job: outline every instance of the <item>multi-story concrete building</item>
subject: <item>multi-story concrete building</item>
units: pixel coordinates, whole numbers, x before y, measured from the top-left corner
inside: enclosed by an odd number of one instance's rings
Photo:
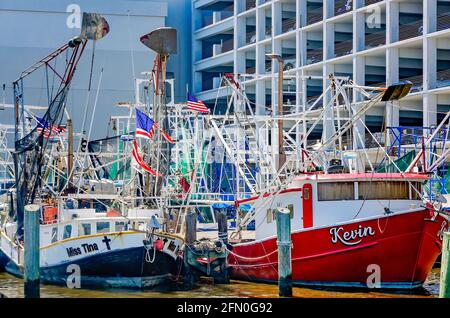
[[[450,1],[437,0],[235,0],[193,0],[193,86],[198,98],[210,103],[221,102],[229,95],[229,90],[220,86],[220,75],[226,72],[256,75],[246,83],[247,96],[255,103],[255,114],[272,114],[277,112],[276,91],[276,77],[277,65],[267,57],[267,53],[277,53],[285,59],[285,74],[295,74],[299,76],[284,81],[284,106],[293,110],[305,101],[310,105],[320,95],[327,84],[326,80],[310,80],[303,84],[301,75],[317,75],[324,76],[331,74],[350,77],[359,85],[381,86],[403,80],[409,80],[414,84],[413,93],[401,101],[388,104],[381,103],[369,111],[365,117],[366,124],[372,131],[380,131],[383,125],[394,126],[435,126],[450,109]],[[351,97],[356,101],[362,96]],[[306,89],[303,95],[303,85]]]

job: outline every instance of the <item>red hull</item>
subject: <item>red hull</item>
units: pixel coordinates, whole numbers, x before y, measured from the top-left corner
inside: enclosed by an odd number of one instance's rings
[[[439,215],[434,221],[430,220],[430,211],[423,211],[392,215],[385,217],[356,221],[346,224],[292,233],[292,281],[297,285],[369,287],[368,282],[374,282],[374,275],[379,272],[380,282],[376,287],[387,288],[411,288],[420,286],[425,280],[441,250],[442,234],[448,227],[448,221]],[[270,238],[263,241],[239,244],[234,246],[232,252],[229,256],[229,263],[232,268],[232,277],[236,279],[271,282],[276,282],[278,278],[277,265],[277,251],[276,238]]]

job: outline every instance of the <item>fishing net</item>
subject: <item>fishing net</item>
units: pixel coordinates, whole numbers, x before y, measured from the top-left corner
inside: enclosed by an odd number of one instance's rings
[[[88,142],[88,149],[93,168],[95,169],[97,177],[100,179],[119,180],[130,178],[131,174],[131,157],[124,154],[125,144],[127,141],[122,140],[120,135],[108,138],[100,139]]]

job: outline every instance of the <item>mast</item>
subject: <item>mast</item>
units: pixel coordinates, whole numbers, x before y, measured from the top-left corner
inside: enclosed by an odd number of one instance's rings
[[[71,119],[67,119],[68,135],[68,148],[67,169],[67,173],[69,178],[68,183],[68,188],[69,192],[71,191],[73,183],[73,174],[71,173],[73,165],[73,159],[74,155],[73,154],[73,124]]]
[[[163,27],[155,30],[141,37],[139,41],[158,54],[155,61],[156,69],[156,73],[154,78],[155,82],[155,101],[153,111],[154,120],[158,123],[164,131],[168,131],[169,127],[166,99],[166,91],[165,86],[167,65],[170,55],[177,53],[177,32],[175,28]],[[158,172],[162,175],[167,175],[170,171],[170,158],[171,148],[170,144],[165,140],[160,132],[157,133],[157,151],[154,155]],[[163,183],[163,177],[155,177],[152,192],[156,196],[160,196]]]

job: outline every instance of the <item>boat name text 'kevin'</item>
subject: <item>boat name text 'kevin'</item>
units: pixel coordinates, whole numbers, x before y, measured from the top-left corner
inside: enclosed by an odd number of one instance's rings
[[[345,245],[349,246],[356,245],[360,243],[364,237],[371,236],[375,236],[375,231],[369,226],[363,228],[360,224],[357,229],[348,231],[344,231],[344,227],[335,227],[330,229],[330,233],[332,236],[331,240],[333,244],[336,244],[338,241]]]

